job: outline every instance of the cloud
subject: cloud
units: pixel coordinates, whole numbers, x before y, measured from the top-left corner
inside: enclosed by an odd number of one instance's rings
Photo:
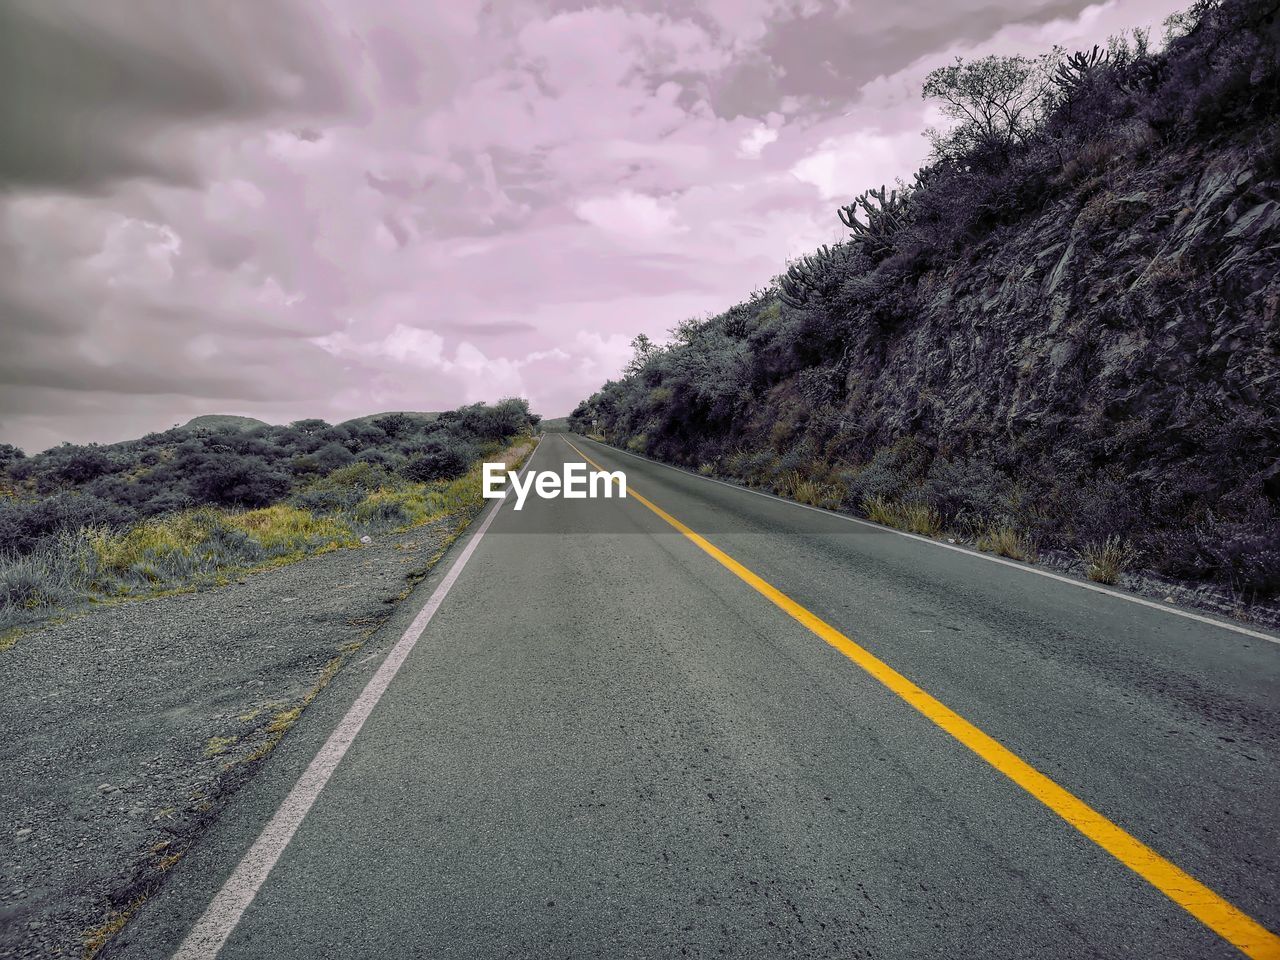
[[[886,134],[873,130],[861,130],[851,134],[824,139],[816,150],[803,157],[792,166],[791,172],[798,180],[815,185],[824,199],[849,198],[863,188],[890,184],[919,167],[927,157],[928,148],[917,129],[894,134]]]
[[[396,0],[286,0],[265,4],[16,0],[0,9],[0,124],[0,306],[6,349],[0,355],[0,439],[34,449],[54,442],[123,439],[207,412],[235,412],[278,422],[313,415],[335,420],[386,409],[436,409],[521,392],[546,416],[562,415],[625,365],[635,333],[660,337],[678,321],[722,310],[767,282],[793,257],[844,234],[833,209],[866,188],[910,176],[925,152],[919,82],[929,66],[961,54],[1075,44],[1166,13],[1175,4],[1141,0],[1091,5],[1083,0],[907,0],[889,7],[862,0],[641,0],[623,5],[562,0],[417,4]]]
[[[777,130],[770,128],[760,123],[739,141],[738,151],[740,156],[750,158],[756,158],[760,156],[766,146],[776,141],[779,135]]]
[[[298,114],[321,113],[342,108],[347,101],[341,74],[326,56],[333,41],[319,20],[291,2],[272,5],[276,15],[263,19],[248,5],[220,5],[215,11],[140,0],[120,0],[107,6],[63,0],[15,0],[0,7],[0,36],[6,37],[5,54],[0,60],[0,124],[6,132],[0,143],[0,184],[47,185],[94,190],[117,178],[140,175],[187,182],[197,175],[198,157],[173,135],[173,126],[226,123],[275,112]]]
[[[679,223],[675,210],[657,198],[629,190],[625,190],[608,196],[585,199],[575,205],[575,212],[585,221],[601,230],[631,238],[650,239],[669,237],[683,229]]]

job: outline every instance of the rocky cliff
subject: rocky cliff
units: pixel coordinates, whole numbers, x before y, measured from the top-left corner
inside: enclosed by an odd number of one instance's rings
[[[1113,580],[1124,567],[1224,585],[1244,598],[1280,591],[1280,72],[1277,68],[1277,3],[1202,4],[1197,22],[1160,55],[1122,50],[1101,67],[1084,67],[1036,131],[999,153],[939,159],[901,199],[874,192],[850,241],[794,264],[775,287],[709,321],[682,325],[662,349],[642,343],[629,373],[583,403],[572,421],[580,428],[594,420],[611,441],[663,458],[929,533],[945,532],[1016,557],[1048,552],[1079,559],[1096,579]]]

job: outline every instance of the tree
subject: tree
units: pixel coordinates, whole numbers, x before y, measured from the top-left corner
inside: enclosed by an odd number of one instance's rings
[[[629,343],[633,351],[633,355],[625,370],[626,375],[631,375],[639,372],[659,349],[646,334],[640,333]]]
[[[927,132],[938,160],[966,162],[1004,162],[1013,148],[1028,142],[1053,104],[1053,73],[1061,59],[1061,50],[1034,58],[993,55],[970,61],[958,57],[954,64],[931,71],[925,80],[923,98],[941,101],[943,114],[956,123],[948,130],[931,129]]]

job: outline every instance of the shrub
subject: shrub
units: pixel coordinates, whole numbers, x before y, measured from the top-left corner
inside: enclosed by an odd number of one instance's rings
[[[67,446],[58,450],[59,461],[52,474],[59,482],[67,484],[83,484],[111,472],[115,469],[115,464],[102,450],[94,446],[80,447]]]
[[[519,398],[506,398],[493,405],[475,404],[458,409],[462,430],[478,439],[503,440],[517,435],[529,429],[531,422],[527,401]]]
[[[5,443],[0,443],[0,470],[7,468],[10,464],[25,458],[25,453],[19,448],[11,444]]]
[[[395,528],[407,525],[411,520],[411,516],[401,498],[395,491],[388,491],[384,494],[375,494],[363,499],[353,510],[353,517],[361,523],[378,528]]]
[[[200,459],[195,465],[189,480],[192,491],[200,502],[229,506],[260,507],[268,505],[280,499],[289,491],[291,483],[287,475],[274,468],[261,458],[254,456],[239,456],[229,453],[215,453]]]
[[[921,489],[922,496],[935,507],[944,521],[965,526],[976,524],[983,527],[1002,518],[1011,518],[1014,507],[1014,486],[1011,480],[987,461],[978,459],[957,460],[939,457],[930,464]]]
[[[352,463],[355,457],[345,446],[335,441],[330,441],[313,452],[295,459],[293,463],[294,472],[323,475]]]
[[[474,456],[474,451],[469,445],[443,437],[438,437],[420,447],[406,459],[400,471],[408,479],[418,482],[426,482],[454,478],[466,472]]]
[[[400,464],[401,460],[398,456],[385,450],[376,448],[370,448],[361,451],[356,457],[358,462],[381,466],[391,469],[395,469]]]
[[[72,602],[82,595],[96,571],[94,557],[83,536],[78,533],[64,532],[55,539],[44,542],[38,549],[24,554],[0,554],[0,628],[46,613],[49,608]]]
[[[325,488],[313,487],[293,494],[289,499],[288,503],[293,506],[316,513],[324,514],[335,513],[354,508],[363,498],[359,488],[334,486]]]
[[[118,528],[134,520],[137,515],[132,509],[88,494],[62,493],[33,502],[14,499],[0,500],[0,544],[19,554],[29,553],[41,544],[65,532],[73,533],[84,527],[99,527]]]
[[[929,449],[916,438],[905,438],[892,445],[878,449],[868,464],[844,474],[845,502],[851,509],[859,509],[870,497],[888,501],[901,499],[919,486],[927,470],[930,458]]]
[[[392,413],[377,418],[373,421],[373,425],[384,433],[386,437],[393,439],[399,439],[407,436],[414,432],[418,423],[412,418],[403,413]]]
[[[1079,554],[1086,566],[1086,576],[1091,580],[1105,584],[1115,584],[1120,574],[1138,559],[1139,553],[1130,542],[1118,536],[1113,535],[1100,542],[1092,542],[1084,544]]]
[[[1027,562],[1035,562],[1035,547],[1027,536],[1011,525],[991,526],[976,542],[978,549],[1016,560]]]

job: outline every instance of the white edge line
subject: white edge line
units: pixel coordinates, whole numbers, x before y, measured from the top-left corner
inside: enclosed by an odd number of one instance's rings
[[[810,510],[879,531],[894,534],[974,558],[1002,565],[1027,573],[1051,579],[1068,585],[1119,599],[1279,645],[1280,638],[1241,626],[1183,610],[1133,595],[1127,594],[984,553],[893,528],[838,512],[802,503],[712,477],[706,477],[687,469],[669,464],[584,437],[588,442],[595,443],[611,451],[679,472],[700,480],[704,480],[802,509]]]
[[[352,743],[450,591],[506,499],[506,494],[495,503],[429,598],[306,769],[172,957],[176,960],[213,960],[228,939]],[[522,468],[526,470],[541,442],[541,435]]]

